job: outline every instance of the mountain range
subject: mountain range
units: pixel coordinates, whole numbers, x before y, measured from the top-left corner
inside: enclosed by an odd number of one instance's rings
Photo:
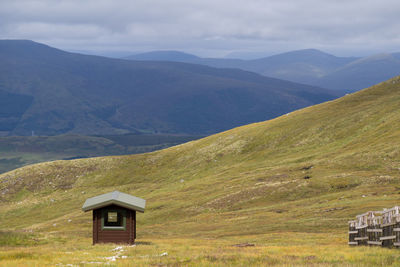
[[[67,133],[82,134],[167,133],[208,134],[223,131],[241,125],[273,118],[300,108],[330,100],[338,96],[334,92],[316,87],[267,77],[254,73],[237,69],[217,68],[196,64],[173,62],[133,61],[70,53],[31,41],[21,40],[0,40],[0,131],[1,135],[55,135]]]
[[[176,51],[156,51],[129,56],[125,59],[138,60],[167,61],[175,61],[198,64],[202,64],[215,67],[226,68],[237,68],[257,73],[266,76],[295,82],[302,83],[344,92],[354,92],[381,82],[400,74],[400,53],[384,54],[374,55],[362,58],[356,57],[339,57],[314,49],[301,50],[284,53],[263,58],[250,60],[219,58],[202,58],[192,55]]]

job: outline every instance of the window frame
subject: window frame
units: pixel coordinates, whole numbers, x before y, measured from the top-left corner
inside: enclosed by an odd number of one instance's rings
[[[114,208],[104,208],[106,209],[102,209],[101,216],[101,230],[121,230],[125,231],[126,229],[126,220],[127,214],[126,210],[122,209]],[[106,226],[105,223],[105,216],[108,216],[108,212],[114,212],[121,213],[122,215],[122,226]]]

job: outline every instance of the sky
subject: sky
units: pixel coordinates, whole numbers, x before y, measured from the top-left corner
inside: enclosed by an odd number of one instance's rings
[[[69,51],[84,51],[98,53],[131,54],[155,50],[178,50],[206,57],[254,57],[301,49],[314,48],[340,56],[364,56],[386,52],[400,52],[400,0],[231,0],[0,0],[0,39],[29,39]]]

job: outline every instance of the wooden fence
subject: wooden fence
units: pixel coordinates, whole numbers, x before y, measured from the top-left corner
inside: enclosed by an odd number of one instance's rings
[[[386,209],[383,211],[381,228],[383,233],[381,238],[382,242],[382,246],[386,247],[390,247],[394,246],[399,247],[400,245],[399,233],[400,231],[400,218],[399,207],[397,206],[390,209]]]
[[[370,211],[356,216],[356,220],[349,221],[349,238],[348,245],[368,245],[372,246],[395,247],[400,247],[400,206],[395,206],[395,207],[381,211]]]
[[[370,216],[368,216],[367,221],[367,231],[368,239],[367,243],[368,245],[381,246],[382,242],[380,238],[382,237],[382,233],[381,224],[382,216],[378,216],[382,214],[382,212],[381,211],[378,211],[374,212],[370,212]]]
[[[358,235],[358,230],[356,230],[356,220],[355,220],[347,222],[349,223],[349,240],[348,244],[351,245],[358,245],[358,241],[355,240],[355,239]]]

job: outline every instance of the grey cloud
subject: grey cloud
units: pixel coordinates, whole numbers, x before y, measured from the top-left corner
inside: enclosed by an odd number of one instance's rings
[[[18,0],[14,1],[0,1],[0,38],[32,39],[65,49],[91,50],[100,48],[131,50],[176,49],[202,53],[206,55],[222,54],[233,51],[280,51],[313,47],[339,53],[370,53],[379,51],[396,50],[400,43],[398,35],[400,3],[396,0],[384,0],[378,1],[360,0],[282,0],[278,1],[244,0],[201,0],[137,0],[133,1],[123,0],[67,0]]]

